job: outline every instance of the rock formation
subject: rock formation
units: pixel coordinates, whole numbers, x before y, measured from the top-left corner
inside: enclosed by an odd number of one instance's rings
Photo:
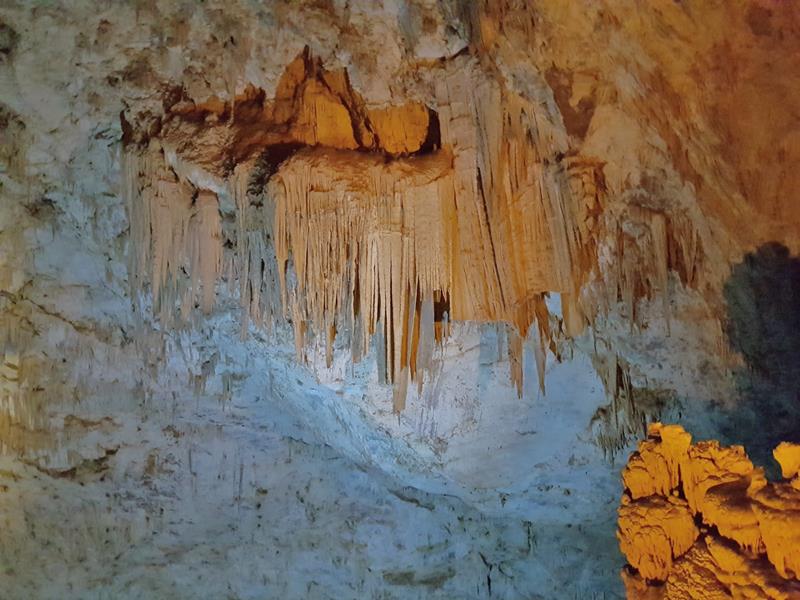
[[[629,564],[623,574],[629,599],[751,598],[800,599],[800,478],[797,473],[798,444],[783,443],[773,451],[785,478],[782,482],[767,482],[762,468],[755,468],[740,446],[722,447],[716,441],[691,444],[691,436],[679,426],[656,423],[649,427],[647,440],[641,442],[622,473],[625,490],[619,512],[618,539]]]
[[[152,195],[168,206],[171,189],[159,190],[165,169],[177,173],[188,186],[216,180],[232,190],[238,214],[237,244],[251,232],[273,242],[258,244],[268,255],[252,257],[248,248],[235,254],[232,278],[254,259],[264,263],[264,273],[280,281],[250,280],[257,293],[242,289],[243,309],[260,323],[267,312],[270,321],[291,316],[299,355],[312,333],[325,338],[328,367],[337,333],[350,335],[351,355],[357,361],[375,335],[383,379],[396,383],[395,410],[404,407],[407,381],[429,366],[434,337],[440,341],[448,320],[509,323],[515,329],[508,349],[517,364],[521,347],[512,340],[526,337],[532,322],[539,330],[538,366],[540,387],[544,387],[544,357],[551,335],[544,295],[561,294],[566,332],[577,337],[586,324],[579,291],[596,265],[596,237],[604,187],[599,166],[589,161],[550,158],[567,149],[546,127],[540,107],[484,77],[478,66],[467,63],[456,69],[443,68],[435,89],[434,110],[417,103],[369,110],[350,86],[346,71],[328,72],[306,51],[286,67],[272,100],[252,88],[232,102],[201,105],[176,97],[159,122],[158,139],[149,139],[150,115],[133,125],[128,146],[129,201],[139,258],[134,270],[150,272],[155,305],[174,311],[175,298],[163,297],[166,272],[147,261],[172,263],[174,280],[184,263],[161,252],[185,253],[180,236],[150,227],[153,210],[145,207]],[[653,214],[653,269],[666,289],[668,241],[665,217]],[[286,275],[291,269],[297,284],[289,289]],[[521,373],[511,370],[521,393]]]

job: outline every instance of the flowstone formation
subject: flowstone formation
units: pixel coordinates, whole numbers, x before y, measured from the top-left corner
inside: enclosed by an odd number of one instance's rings
[[[628,563],[622,574],[629,600],[677,600],[729,598],[763,598],[787,600],[800,598],[800,444],[783,443],[774,450],[774,457],[781,467],[783,482],[767,482],[763,468],[754,467],[741,446],[724,447],[715,441],[692,443],[691,435],[679,426],[656,423],[649,426],[648,437],[631,457],[622,474],[625,489],[619,512],[617,536]]]

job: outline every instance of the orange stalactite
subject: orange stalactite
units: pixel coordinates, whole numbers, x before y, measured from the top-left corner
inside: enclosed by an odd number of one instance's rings
[[[330,366],[336,336],[345,335],[355,362],[375,340],[381,380],[396,383],[394,409],[402,410],[408,380],[418,380],[431,360],[433,344],[446,339],[450,322],[492,322],[509,324],[508,353],[511,378],[521,395],[523,342],[530,339],[542,393],[548,352],[557,336],[578,337],[597,316],[622,300],[633,324],[638,299],[662,294],[667,319],[670,264],[695,265],[694,231],[661,212],[632,205],[622,214],[606,212],[606,187],[601,162],[569,153],[567,140],[546,113],[547,108],[487,76],[476,62],[443,70],[433,86],[432,107],[415,102],[370,108],[351,87],[345,70],[328,71],[306,50],[287,66],[272,101],[251,85],[235,100],[236,108],[214,99],[198,104],[184,98],[167,106],[158,140],[132,135],[125,162],[133,234],[132,283],[137,294],[149,280],[159,317],[168,324],[177,299],[187,314],[199,293],[202,312],[209,312],[215,291],[211,278],[223,272],[238,280],[243,333],[250,323],[267,327],[284,317],[292,319],[298,356],[302,361],[308,342],[322,340]],[[236,252],[229,262],[223,255],[219,211],[204,192],[193,202],[196,174],[228,187],[236,208]],[[609,236],[614,239],[617,267],[601,276],[598,263],[599,243]],[[559,293],[564,315],[552,326],[545,295]],[[179,269],[187,263],[191,293],[179,292]],[[622,218],[636,221],[634,229],[620,225]]]

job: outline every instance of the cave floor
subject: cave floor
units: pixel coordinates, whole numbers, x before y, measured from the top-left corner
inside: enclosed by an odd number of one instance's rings
[[[363,469],[328,446],[306,439],[292,418],[273,413],[273,421],[253,426],[218,407],[207,410],[198,411],[167,428],[147,419],[136,425],[131,438],[102,459],[87,461],[72,472],[55,474],[5,456],[0,463],[0,588],[6,598],[618,598],[618,552],[606,552],[609,523],[557,525],[481,513],[453,496],[431,494],[398,485],[381,473]]]

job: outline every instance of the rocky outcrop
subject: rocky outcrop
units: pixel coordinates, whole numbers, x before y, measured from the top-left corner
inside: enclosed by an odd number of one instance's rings
[[[629,599],[759,598],[782,599],[800,598],[800,478],[773,483],[766,481],[762,469],[754,467],[740,446],[722,447],[715,441],[691,444],[691,436],[679,426],[650,425],[648,437],[630,459],[622,474],[625,490],[619,511],[618,534],[621,549],[630,564],[623,573]],[[773,452],[786,477],[795,477],[798,444],[783,443]]]

